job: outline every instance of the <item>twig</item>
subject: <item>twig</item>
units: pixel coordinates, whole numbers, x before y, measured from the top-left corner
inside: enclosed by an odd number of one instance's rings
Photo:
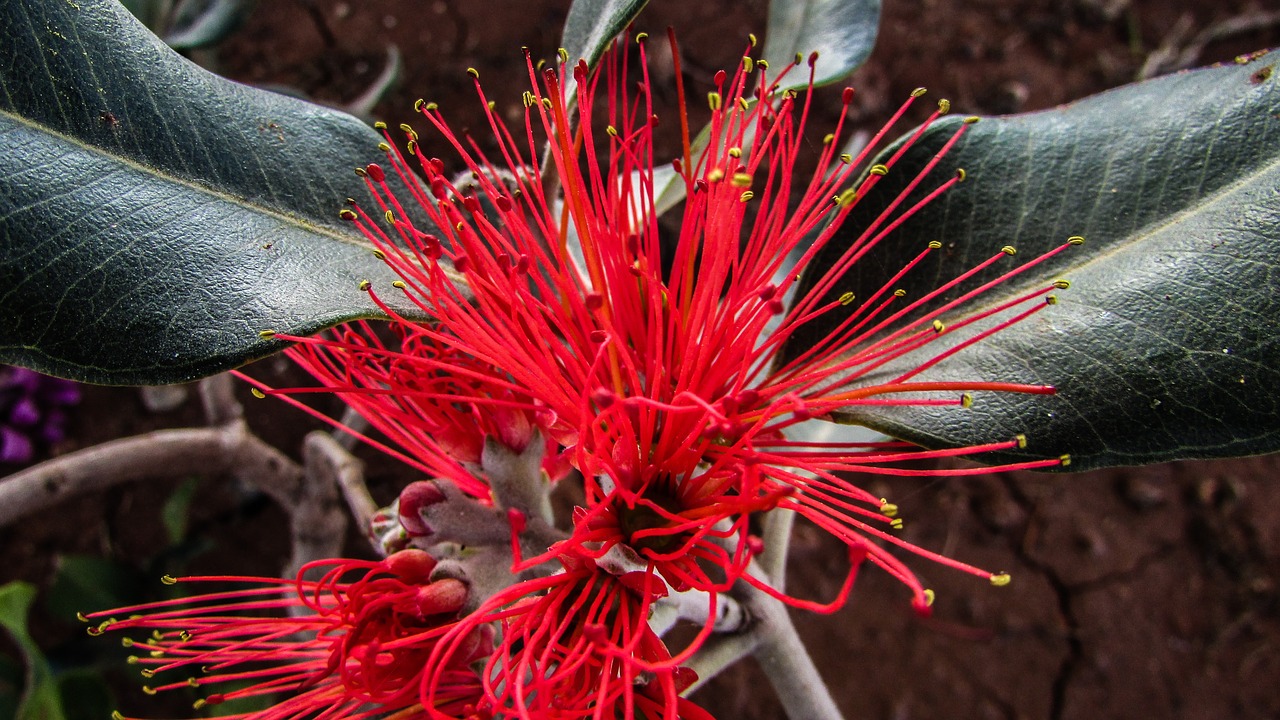
[[[132,481],[197,474],[206,475],[229,474],[258,486],[264,478],[279,478],[272,485],[299,484],[301,469],[287,457],[247,431],[242,421],[218,427],[165,430],[105,443],[44,462],[0,481],[0,527],[76,496]]]
[[[341,491],[357,527],[367,535],[372,517],[379,510],[378,505],[369,492],[364,480],[364,463],[348,452],[341,440],[323,431],[314,431],[306,437],[307,460],[321,463],[325,465],[324,471],[329,481],[335,484]],[[381,549],[379,544],[374,549]]]
[[[764,574],[773,581],[771,585],[780,592],[785,592],[786,576],[786,566],[790,539],[796,513],[788,509],[779,508],[769,512],[764,522],[763,539],[764,550],[758,560]]]
[[[1197,34],[1183,46],[1184,40],[1191,27],[1191,17],[1187,15],[1182,16],[1160,47],[1149,55],[1139,72],[1138,79],[1148,79],[1154,76],[1187,68],[1196,64],[1205,47],[1211,43],[1235,36],[1266,29],[1280,24],[1280,11],[1247,13],[1235,16],[1209,26]]]
[[[795,629],[785,604],[766,593],[743,581],[739,581],[730,594],[738,599],[750,620],[743,633],[711,636],[687,664],[698,674],[698,680],[685,692],[692,692],[747,655],[754,655],[773,685],[788,717],[794,720],[842,720],[842,716],[823,680]],[[770,584],[770,579],[760,564],[753,562],[747,571],[755,578]]]

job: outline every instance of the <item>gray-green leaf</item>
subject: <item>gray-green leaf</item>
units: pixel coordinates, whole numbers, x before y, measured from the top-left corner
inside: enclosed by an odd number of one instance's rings
[[[377,133],[346,114],[221,79],[180,58],[113,0],[8,0],[0,19],[7,60],[0,64],[0,337],[0,360],[63,376],[103,383],[151,384],[189,380],[230,368],[279,349],[280,343],[258,337],[263,329],[305,334],[350,318],[379,314],[358,283],[365,278],[385,288],[394,278],[351,227],[337,217],[345,197],[365,198],[366,189],[350,168],[380,159]]]
[[[1011,244],[1027,260],[1077,234],[1088,241],[982,301],[987,307],[1034,283],[1064,276],[1074,283],[1054,307],[948,360],[916,380],[986,379],[1055,385],[1056,397],[979,393],[972,408],[867,408],[843,417],[928,446],[966,445],[1028,434],[1030,455],[1072,454],[1071,469],[1271,452],[1280,445],[1280,234],[1280,91],[1274,71],[1280,54],[1271,53],[1246,64],[1199,70],[1118,89],[1052,111],[979,121],[935,172],[940,179],[964,166],[970,179],[916,216],[855,267],[835,290],[866,297],[930,240],[945,245],[902,283],[913,298]],[[935,126],[884,180],[893,187],[903,186],[957,128],[956,119]],[[865,224],[892,195],[883,185],[854,210],[852,228]],[[933,356],[937,344],[886,367],[881,378],[891,378]],[[805,348],[820,329],[812,328],[791,347]],[[830,266],[830,254],[815,267]]]
[[[881,8],[881,0],[771,0],[763,57],[769,63],[771,71],[776,72],[794,60],[797,52],[806,58],[813,52],[818,53],[815,69],[815,84],[822,85],[837,81],[849,75],[867,59],[875,45]],[[781,89],[805,87],[808,83],[808,67],[803,65],[789,75]]]

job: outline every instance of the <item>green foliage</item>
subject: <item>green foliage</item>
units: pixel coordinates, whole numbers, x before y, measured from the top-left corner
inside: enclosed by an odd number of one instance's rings
[[[968,445],[1027,433],[1034,456],[1072,455],[1071,469],[1269,452],[1280,449],[1280,405],[1273,390],[1280,382],[1280,196],[1280,88],[1272,74],[1280,54],[1272,53],[1246,64],[1194,71],[1122,88],[1047,112],[983,120],[974,126],[934,172],[941,179],[964,167],[969,179],[899,228],[845,276],[836,291],[867,297],[931,240],[945,246],[900,283],[915,298],[1010,243],[1026,261],[1078,234],[1088,241],[984,300],[988,307],[1033,285],[1063,276],[1073,283],[1054,307],[949,359],[917,380],[993,379],[1055,385],[1057,397],[977,393],[972,409],[869,407],[843,417],[928,446]],[[853,214],[849,233],[865,226],[957,130],[959,117],[934,126]],[[879,377],[890,379],[934,355],[936,345],[884,367]],[[791,347],[803,349],[814,335],[805,333]]]
[[[183,381],[215,373],[278,350],[281,344],[258,336],[265,329],[305,334],[350,318],[380,314],[358,284],[364,278],[384,287],[394,278],[338,213],[346,196],[364,196],[364,183],[346,169],[379,160],[378,134],[349,115],[217,78],[176,55],[113,0],[10,0],[0,20],[9,61],[0,66],[0,286],[0,359],[57,375],[102,383],[158,383]]]
[[[785,67],[798,53],[807,60],[811,53],[818,52],[814,81],[816,85],[823,85],[844,79],[865,61],[873,49],[877,35],[881,5],[880,0],[775,0],[770,3],[763,57],[775,71]],[[805,87],[808,83],[808,67],[802,64],[782,85],[783,89]]]
[[[28,583],[15,581],[0,587],[0,627],[7,631],[21,652],[26,664],[25,691],[16,711],[16,720],[65,720],[60,696],[55,678],[47,660],[28,632],[27,625],[29,611],[36,594],[36,588]]]

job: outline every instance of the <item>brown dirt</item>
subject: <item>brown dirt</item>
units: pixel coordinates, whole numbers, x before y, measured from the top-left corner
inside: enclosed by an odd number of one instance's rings
[[[848,607],[832,616],[797,615],[800,630],[849,718],[1280,718],[1280,621],[1280,485],[1280,456],[1211,463],[1183,463],[1064,476],[1024,474],[929,482],[897,478],[871,487],[903,506],[908,540],[981,566],[1013,573],[1014,583],[1002,590],[920,561],[913,565],[939,594],[934,617],[920,621],[907,608],[906,591],[875,570],[864,573]],[[1246,12],[1278,9],[1276,2],[1172,0],[888,0],[877,51],[856,77],[859,122],[883,118],[912,88],[923,84],[951,98],[958,112],[987,114],[1042,109],[1129,81],[1184,15],[1195,30]],[[327,103],[351,100],[379,72],[386,42],[401,47],[407,72],[376,112],[390,123],[412,121],[411,103],[419,95],[440,102],[463,127],[477,118],[464,69],[477,67],[491,97],[517,108],[525,77],[520,45],[545,58],[553,55],[568,2],[382,0],[374,3],[284,0],[260,4],[246,25],[219,50],[222,72],[251,83],[289,85]],[[178,480],[113,489],[43,513],[0,533],[3,561],[0,582],[20,578],[47,585],[60,555],[79,553],[110,557],[141,568],[167,544],[158,509]],[[232,487],[205,479],[193,507],[191,536],[208,537],[217,548],[185,565],[189,572],[276,573],[288,544],[279,510]],[[748,32],[762,32],[765,2],[674,3],[654,0],[638,24],[651,31],[674,25],[695,78],[734,61]],[[146,413],[132,389],[89,390],[61,452],[144,430],[200,422],[194,401],[175,413]],[[749,661],[717,679],[696,698],[721,717],[773,718],[781,715],[763,674]],[[838,547],[811,527],[801,526],[794,540],[791,583],[804,594],[829,598],[841,578]],[[252,401],[245,393],[252,424],[272,442],[296,455],[303,434],[315,425],[282,405]],[[1208,46],[1204,64],[1280,42],[1274,28]],[[72,654],[80,629],[40,613],[35,631],[43,646]],[[407,474],[367,452],[375,494],[388,500]],[[269,360],[256,370],[278,383],[288,371]]]

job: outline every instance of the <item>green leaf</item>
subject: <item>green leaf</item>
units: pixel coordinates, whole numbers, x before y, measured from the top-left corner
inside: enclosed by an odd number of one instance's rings
[[[57,677],[57,684],[66,720],[101,720],[109,715],[103,711],[116,705],[115,697],[101,674],[90,669],[78,669],[60,672]]]
[[[161,516],[170,544],[177,545],[185,539],[189,523],[191,506],[198,488],[198,480],[194,478],[188,478],[181,483],[165,501],[161,509]]]
[[[636,18],[648,0],[573,0],[566,18],[562,39],[562,47],[567,51],[570,63],[575,63],[580,59],[585,59],[589,65],[594,65],[616,37]]]
[[[163,37],[166,44],[176,49],[190,49],[217,44],[236,30],[255,5],[255,0],[186,0],[179,3],[174,11],[171,26]]]
[[[36,595],[36,588],[29,583],[14,581],[0,587],[0,624],[11,636],[23,655],[27,666],[25,694],[16,715],[17,720],[62,720],[64,716],[56,683],[48,662],[28,632],[28,613]]]
[[[1056,397],[977,392],[972,409],[868,407],[841,417],[928,446],[955,446],[1002,440],[1026,432],[1028,454],[1050,457],[1070,452],[1072,469],[1270,452],[1280,447],[1280,245],[1280,91],[1274,71],[1280,54],[1271,53],[1249,63],[1184,73],[1108,92],[1059,109],[977,122],[935,171],[930,187],[963,166],[970,178],[902,226],[844,277],[836,290],[866,298],[931,240],[944,244],[901,283],[914,298],[1012,244],[1021,260],[1031,259],[1077,234],[1088,240],[979,302],[985,308],[1037,283],[1064,276],[1074,284],[1041,314],[958,354],[913,380],[992,380],[1050,384],[1058,388]],[[863,227],[957,129],[959,118],[934,126],[883,181],[855,210],[847,227]],[[919,365],[939,351],[936,343],[881,370],[883,381]],[[790,353],[808,346],[823,329],[812,327],[790,344]],[[828,252],[813,267],[830,267],[834,257]],[[941,348],[957,342],[943,334]]]
[[[86,612],[132,604],[140,579],[138,573],[120,562],[87,555],[68,555],[59,557],[56,576],[48,590],[45,607],[52,616],[73,622],[77,612]]]
[[[881,9],[881,0],[771,0],[763,56],[775,74],[793,61],[797,53],[806,58],[813,52],[818,53],[815,69],[815,85],[822,85],[837,81],[849,75],[867,59],[875,45]],[[808,83],[808,68],[803,64],[788,76],[781,89],[806,87]]]
[[[380,158],[377,133],[346,114],[221,79],[180,58],[113,0],[9,0],[0,19],[7,60],[0,65],[0,312],[0,360],[63,376],[103,383],[154,384],[189,380],[221,371],[278,350],[282,344],[258,336],[265,329],[304,335],[348,319],[381,314],[357,284],[364,278],[383,288],[396,278],[338,213],[346,197],[366,198],[367,190],[350,169]]]

